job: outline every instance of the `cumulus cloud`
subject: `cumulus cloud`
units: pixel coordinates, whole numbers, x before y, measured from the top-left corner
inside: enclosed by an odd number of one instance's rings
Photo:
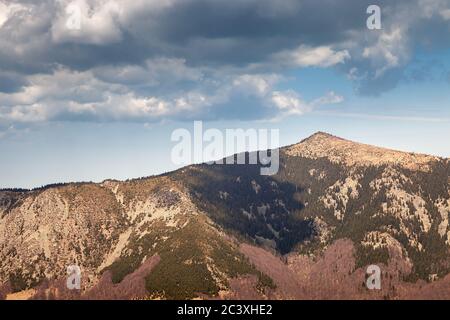
[[[11,3],[3,2],[4,1],[0,2],[0,27],[2,27],[9,19],[9,18],[17,12],[25,9],[25,7],[17,3]]]
[[[372,64],[375,68],[375,79],[383,75],[385,71],[399,66],[400,64],[406,61],[407,50],[406,48],[404,31],[400,28],[396,28],[390,32],[382,32],[377,41],[374,45],[364,48],[362,57],[370,59]]]
[[[122,32],[119,19],[122,8],[116,1],[102,1],[91,3],[85,0],[76,0],[72,1],[63,1],[58,3],[58,7],[52,23],[51,32],[53,42],[58,43],[69,42],[85,44],[95,44],[100,45],[109,43],[118,42],[122,39]]]
[[[212,84],[207,84],[208,90],[196,87],[192,89],[173,92],[169,95],[153,95],[146,93],[141,93],[129,83],[135,80],[135,76],[122,76],[129,71],[119,72],[119,81],[113,78],[114,83],[104,81],[94,76],[95,70],[81,72],[64,69],[59,69],[52,74],[31,76],[30,81],[22,91],[11,93],[0,93],[2,104],[0,108],[0,122],[9,121],[13,123],[26,124],[54,121],[117,121],[152,122],[166,118],[181,119],[211,119],[216,111],[223,118],[239,118],[243,113],[233,114],[230,110],[237,100],[241,105],[244,100],[244,106],[236,105],[241,111],[246,108],[250,111],[251,119],[279,119],[288,115],[301,115],[318,106],[342,102],[343,98],[331,92],[324,96],[309,102],[304,102],[298,93],[292,90],[278,92],[276,88],[279,83],[286,80],[278,74],[253,74],[231,75]],[[247,103],[253,103],[258,106],[254,110]]]
[[[313,109],[322,105],[326,105],[335,104],[343,102],[344,98],[335,94],[334,92],[329,92],[324,96],[314,100],[310,102],[305,102],[298,93],[292,90],[286,91],[274,91],[271,96],[271,101],[281,112],[278,118],[279,118],[291,115],[301,115],[305,113],[313,110]]]
[[[235,90],[244,94],[249,95],[265,96],[269,93],[273,86],[281,80],[281,76],[274,74],[268,74],[264,75],[258,74],[244,74],[236,77],[233,81],[233,86]]]
[[[0,93],[0,100],[2,104],[0,111],[0,118],[18,122],[34,122],[64,120],[93,121],[117,121],[124,120],[145,121],[158,119],[163,116],[173,115],[194,108],[198,108],[207,103],[206,98],[193,92],[189,92],[172,99],[165,99],[150,95],[139,95],[125,84],[115,84],[103,81],[95,77],[92,71],[77,72],[59,68],[55,73],[47,75],[35,75],[30,77],[30,84],[21,91],[11,94]]]
[[[281,110],[285,114],[302,114],[306,112],[311,110],[311,106],[301,100],[299,94],[293,91],[284,91],[286,92],[274,91],[271,98],[275,106]]]
[[[333,93],[309,102],[303,101],[299,93],[289,89],[289,78],[283,76],[286,71],[310,67],[333,68],[348,75],[360,94],[379,94],[393,88],[405,78],[404,68],[413,57],[413,49],[418,46],[448,48],[450,44],[442,42],[442,38],[449,35],[449,5],[447,0],[381,0],[383,29],[373,31],[366,28],[366,8],[373,3],[369,0],[351,0],[344,4],[339,0],[329,0],[324,3],[313,0],[287,0],[280,2],[269,0],[46,0],[39,1],[19,0],[0,0],[0,122],[91,121],[156,121],[166,118],[186,119],[197,118],[274,118],[288,114],[302,114],[318,105],[343,101],[341,96]]]
[[[335,51],[328,46],[322,46],[313,48],[303,45],[293,50],[289,50],[280,52],[275,54],[274,58],[280,63],[285,64],[292,66],[299,67],[330,67],[339,64],[344,63],[348,59],[350,59],[350,55],[347,50]]]

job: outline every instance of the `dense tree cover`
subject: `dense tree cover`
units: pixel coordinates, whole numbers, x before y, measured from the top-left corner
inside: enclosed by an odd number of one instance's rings
[[[450,164],[443,162],[437,162],[431,165],[431,171],[409,170],[399,166],[392,166],[388,169],[407,178],[404,182],[400,177],[394,177],[408,195],[419,195],[425,200],[424,209],[432,217],[433,225],[429,233],[425,233],[421,222],[417,216],[417,208],[410,200],[403,204],[409,209],[410,215],[407,219],[401,219],[396,215],[383,213],[382,206],[393,208],[395,203],[388,196],[390,186],[382,184],[379,190],[374,190],[372,184],[376,179],[380,179],[388,168],[386,165],[380,166],[349,167],[330,162],[327,158],[313,159],[288,156],[281,150],[280,170],[277,175],[269,177],[259,175],[259,166],[249,165],[201,165],[178,171],[174,176],[189,187],[201,208],[215,221],[225,228],[246,238],[254,239],[260,237],[274,241],[279,252],[283,254],[299,248],[305,252],[310,252],[308,248],[321,248],[324,244],[319,244],[312,238],[316,233],[312,220],[316,217],[320,217],[332,232],[328,244],[339,238],[348,238],[354,241],[357,251],[357,265],[361,266],[375,262],[386,263],[388,259],[388,249],[371,249],[360,244],[367,233],[375,231],[387,232],[399,241],[414,265],[412,278],[428,279],[430,274],[448,274],[448,246],[445,242],[445,238],[438,235],[437,228],[442,219],[435,205],[437,199],[447,199],[449,195],[448,185],[450,169]],[[345,205],[336,195],[342,191],[338,185],[330,192],[329,188],[338,181],[342,181],[351,176],[358,176],[357,197],[349,197]],[[343,212],[343,220],[336,219],[334,208],[325,206],[323,198],[329,192],[337,205],[337,209]],[[418,237],[417,241],[423,246],[423,250],[418,250],[412,243],[412,239],[403,233],[402,227]],[[258,212],[257,208],[268,207],[264,215]],[[354,190],[348,189],[348,196]],[[255,185],[260,187],[255,193]],[[251,219],[243,212],[251,214]]]
[[[283,181],[274,177],[260,175],[259,166],[253,165],[235,165],[200,165],[188,170],[179,171],[174,177],[187,185],[198,205],[216,222],[226,229],[252,239],[262,238],[275,242],[277,250],[284,254],[290,252],[296,244],[310,237],[313,232],[311,220],[300,218],[294,214],[305,208],[304,203],[295,198],[296,194],[302,191],[299,187],[287,181]]]
[[[115,283],[121,282],[125,276],[138,268],[144,258],[157,253],[161,259],[146,279],[146,287],[150,294],[156,296],[162,296],[168,299],[192,299],[200,293],[213,296],[218,294],[219,290],[228,287],[228,280],[243,275],[255,275],[259,280],[258,287],[262,290],[275,287],[271,279],[259,271],[239,252],[238,248],[220,238],[212,231],[200,216],[190,221],[186,227],[174,231],[160,223],[149,228],[149,233],[142,237],[133,236],[127,249],[128,253],[124,255],[107,269],[112,271],[112,278]],[[223,283],[217,283],[218,278]]]

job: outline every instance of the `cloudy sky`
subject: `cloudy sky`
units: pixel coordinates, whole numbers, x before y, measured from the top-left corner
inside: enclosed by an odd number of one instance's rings
[[[450,157],[450,2],[446,0],[279,0],[41,0],[0,0],[0,187],[33,187],[55,182],[88,180],[99,181],[106,178],[124,179],[163,172],[176,167],[170,162],[171,132],[177,128],[192,128],[194,120],[204,120],[206,126],[218,128],[280,128],[281,145],[293,143],[319,130],[359,141],[404,150]],[[366,24],[368,7],[373,3],[381,8],[382,30],[369,30]]]

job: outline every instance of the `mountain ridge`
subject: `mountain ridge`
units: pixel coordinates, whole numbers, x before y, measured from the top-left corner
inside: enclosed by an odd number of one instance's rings
[[[426,159],[422,162],[439,161],[445,161],[450,162],[450,158],[441,157],[424,153],[419,153],[397,150],[368,144],[350,140],[322,131],[318,131],[313,134],[293,144],[280,147],[280,150],[284,150],[293,155],[300,155],[304,156],[306,154],[298,154],[298,150],[294,150],[303,145],[312,143],[315,144],[318,137],[320,141],[327,141],[326,147],[329,147],[335,142],[353,145],[355,147],[364,147],[375,150],[388,152],[392,154],[405,155],[403,156],[409,155],[410,159],[414,159],[414,155],[422,159]],[[0,188],[1,192],[11,191],[12,192],[24,192],[61,186],[71,184],[88,184],[93,183],[102,184],[110,181],[115,182],[125,182],[125,181],[151,178],[166,175],[181,169],[177,169],[175,170],[149,176],[145,176],[133,178],[129,178],[124,180],[109,178],[99,182],[85,181],[74,181],[68,182],[52,183],[38,187],[32,188]],[[315,157],[327,157],[326,152],[331,152],[333,148],[327,148],[325,153],[317,152],[320,156]],[[184,166],[186,167],[193,166],[194,164]],[[310,154],[310,158],[315,158]]]
[[[435,156],[425,154],[401,151],[371,145],[352,141],[323,132],[319,131],[298,143],[285,148],[287,153],[292,156],[302,156],[314,159],[324,157],[329,158],[332,162],[343,163],[349,166],[359,165],[363,165],[367,166],[372,165],[378,166],[388,164],[399,165],[409,169],[418,170],[429,170],[429,164],[433,162],[442,161],[447,161],[447,159]]]
[[[23,296],[35,299],[107,298],[112,299],[151,298],[178,299],[209,298],[286,299],[347,298],[396,298],[437,296],[431,288],[438,288],[439,295],[449,297],[450,271],[450,163],[433,157],[419,157],[419,164],[426,164],[428,168],[398,165],[398,161],[373,162],[373,154],[388,153],[388,159],[398,156],[401,161],[412,161],[409,154],[372,147],[368,147],[323,133],[318,133],[298,144],[280,149],[280,171],[273,176],[260,176],[260,165],[215,165],[201,164],[188,166],[162,175],[124,181],[106,180],[101,183],[75,183],[52,185],[30,191],[0,191],[0,298]],[[361,285],[365,279],[365,267],[376,263],[389,275],[381,292],[374,294]],[[73,292],[65,287],[66,266],[77,264],[83,271],[82,291]],[[362,157],[363,150],[370,157],[355,166],[343,160],[348,154]],[[321,157],[330,143],[339,144],[327,157]],[[421,291],[431,281],[429,290]]]

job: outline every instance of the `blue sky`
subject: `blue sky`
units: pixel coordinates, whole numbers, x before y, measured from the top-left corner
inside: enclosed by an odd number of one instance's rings
[[[192,129],[194,120],[203,120],[207,128],[272,128],[280,130],[280,145],[295,143],[317,131],[323,131],[352,140],[402,150],[450,157],[450,42],[442,39],[450,39],[450,3],[440,0],[380,1],[382,30],[368,30],[366,25],[368,1],[345,1],[329,0],[325,3],[309,0],[271,1],[267,0],[217,1],[194,0],[138,1],[134,3],[118,0],[43,1],[37,4],[26,1],[0,1],[0,187],[35,187],[51,183],[74,181],[101,181],[108,178],[125,179],[157,174],[175,169],[170,157],[172,147],[171,134],[177,128]],[[68,29],[66,9],[70,4],[79,8],[81,29]]]

